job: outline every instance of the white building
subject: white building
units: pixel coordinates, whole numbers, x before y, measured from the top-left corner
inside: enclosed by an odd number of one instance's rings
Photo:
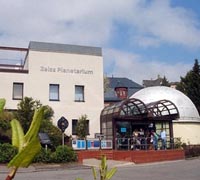
[[[0,65],[0,81],[1,85],[0,92],[0,96],[6,99],[6,109],[16,109],[18,104],[23,97],[31,97],[35,100],[40,100],[43,105],[48,105],[54,109],[54,116],[53,121],[56,126],[58,121],[63,116],[68,120],[69,124],[68,128],[65,130],[67,135],[74,135],[74,128],[78,118],[82,115],[87,115],[89,122],[89,131],[90,137],[94,137],[94,133],[99,133],[100,129],[100,113],[104,106],[103,85],[103,61],[101,48],[72,45],[49,43],[31,41],[27,49],[25,48],[15,48],[1,47],[0,50],[10,50],[27,51],[23,65],[21,66]]]

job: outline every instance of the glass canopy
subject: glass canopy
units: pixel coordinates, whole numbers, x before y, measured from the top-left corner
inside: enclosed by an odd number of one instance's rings
[[[154,119],[160,119],[160,118],[168,120],[173,120],[180,116],[177,108],[175,105],[175,104],[168,100],[161,100],[149,103],[150,104],[144,104],[141,100],[134,98],[130,98],[132,99],[127,99],[117,103],[111,105],[104,108],[101,113],[101,118],[103,118],[105,116],[109,115],[109,117],[121,117],[119,118],[126,117],[133,117],[131,118],[138,117],[136,118],[140,117],[143,119],[144,117]]]

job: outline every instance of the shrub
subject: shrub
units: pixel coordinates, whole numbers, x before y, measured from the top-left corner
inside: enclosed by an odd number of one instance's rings
[[[58,146],[52,156],[53,156],[52,159],[54,159],[54,162],[60,162],[58,163],[68,162],[72,162],[77,160],[77,156],[75,152],[71,147],[65,146]]]
[[[44,163],[48,163],[52,162],[51,154],[52,154],[51,150],[49,149],[41,148],[41,150],[39,154],[37,154],[33,160],[34,163],[38,163],[43,162]]]
[[[10,143],[11,141],[11,130],[10,121],[12,120],[13,116],[12,112],[9,112],[5,110],[4,111],[0,113],[0,143]]]
[[[181,142],[181,138],[175,138],[174,143],[174,148],[176,149],[180,149],[181,148],[183,143]]]
[[[185,153],[186,158],[188,158],[200,156],[200,145],[188,145],[184,147]]]
[[[3,143],[5,144],[0,144],[0,163],[6,163],[10,161],[17,153],[17,148],[16,148],[10,144],[8,143]]]
[[[46,163],[58,163],[73,162],[77,160],[77,156],[73,149],[71,147],[65,146],[58,146],[55,152],[53,152],[49,149],[41,148],[41,150],[39,154],[37,154],[33,161],[35,163],[41,163],[39,162]]]

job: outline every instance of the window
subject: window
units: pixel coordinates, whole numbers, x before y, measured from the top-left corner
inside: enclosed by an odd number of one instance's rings
[[[76,128],[78,121],[77,119],[72,119],[72,135],[77,135],[76,130]],[[87,120],[87,128],[86,126],[87,130],[87,135],[89,135],[89,120]]]
[[[59,101],[59,85],[57,84],[50,84],[49,87],[49,100],[52,101]]]
[[[76,128],[78,120],[76,119],[72,119],[72,135],[76,135]]]
[[[78,102],[84,102],[84,86],[81,86],[75,85],[75,101]]]
[[[13,83],[13,99],[16,100],[22,100],[23,98],[23,83]]]

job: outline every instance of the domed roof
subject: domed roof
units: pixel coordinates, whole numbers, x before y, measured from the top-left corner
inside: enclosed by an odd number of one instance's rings
[[[152,87],[149,87],[142,89],[138,91],[129,98],[135,98],[139,99],[145,103],[146,104],[156,101],[166,99],[164,100],[168,100],[174,103],[176,106],[179,112],[180,118],[179,120],[184,121],[200,121],[200,118],[197,110],[195,106],[191,100],[185,95],[181,92],[175,89],[169,87],[161,86],[156,86]]]

